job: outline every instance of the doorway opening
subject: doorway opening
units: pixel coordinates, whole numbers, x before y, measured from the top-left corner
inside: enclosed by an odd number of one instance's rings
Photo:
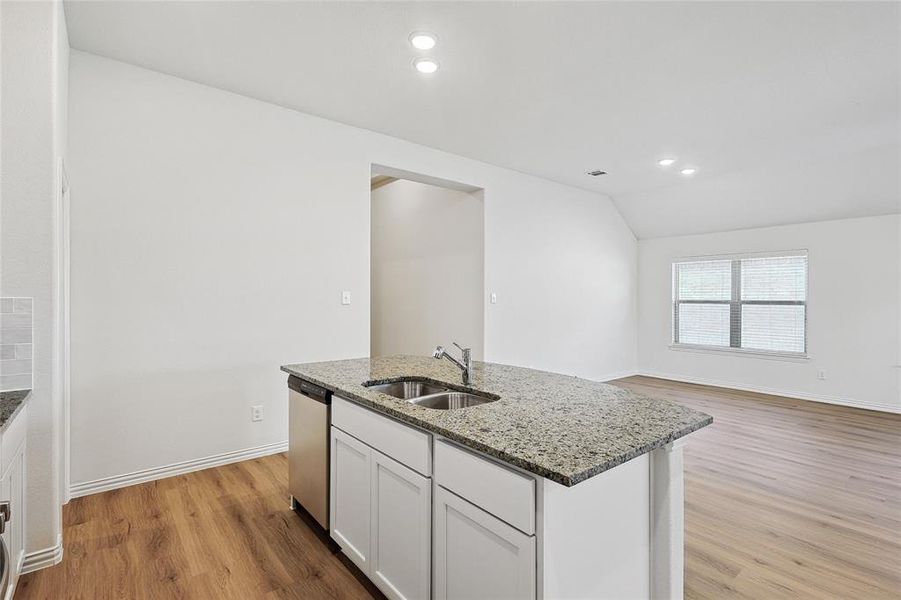
[[[371,176],[370,263],[371,316],[370,355],[375,357],[399,354],[430,355],[437,345],[450,346],[453,341],[472,349],[473,358],[482,360],[484,353],[484,194],[483,189],[373,165]]]

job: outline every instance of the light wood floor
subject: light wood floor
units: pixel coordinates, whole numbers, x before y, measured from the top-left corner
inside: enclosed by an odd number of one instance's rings
[[[757,394],[633,376],[615,383],[649,395],[674,400],[714,415],[715,424],[693,435],[686,445],[686,598],[723,599],[839,598],[858,599],[901,598],[901,417]],[[193,599],[372,598],[372,589],[363,586],[287,505],[285,456],[278,455],[73,500],[64,510],[65,558],[63,564],[23,577],[16,599],[188,598]]]
[[[287,489],[287,457],[279,454],[72,500],[64,509],[64,559],[61,564],[22,577],[15,599],[77,599],[81,600],[134,599],[161,600],[171,599],[238,600],[266,599],[371,598],[371,594],[290,507]]]
[[[744,599],[815,598],[861,599],[901,598],[901,416],[759,394],[633,376],[613,383],[655,397],[669,399],[713,415],[715,423],[689,437],[685,446],[686,598]]]

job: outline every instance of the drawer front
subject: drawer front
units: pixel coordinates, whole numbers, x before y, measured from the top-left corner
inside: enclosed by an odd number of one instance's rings
[[[445,488],[450,490],[523,532],[530,535],[535,533],[535,480],[510,469],[496,462],[442,440],[435,442],[435,482]]]
[[[401,463],[427,477],[431,476],[430,435],[334,395],[332,405],[332,424],[342,430]]]

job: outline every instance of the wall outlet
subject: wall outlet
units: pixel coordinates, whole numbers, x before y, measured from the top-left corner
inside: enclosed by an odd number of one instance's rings
[[[254,422],[258,422],[263,420],[263,405],[255,405],[251,407],[251,420]]]
[[[344,305],[350,305],[351,303],[351,295],[350,291],[343,291],[342,293],[341,300],[341,304]]]
[[[826,380],[827,378],[827,374],[825,369],[821,369],[817,371],[817,378],[820,380]]]

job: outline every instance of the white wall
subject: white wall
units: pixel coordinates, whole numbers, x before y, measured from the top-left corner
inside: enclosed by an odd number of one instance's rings
[[[400,179],[371,191],[371,356],[383,356],[397,354],[428,354],[439,344],[450,347],[454,340],[473,349],[473,358],[482,359],[484,330],[483,207],[481,192],[472,193]]]
[[[0,295],[33,297],[34,341],[33,345],[34,377],[29,411],[26,551],[30,553],[57,546],[61,530],[60,445],[60,391],[53,375],[55,338],[54,329],[56,254],[56,206],[58,187],[56,163],[66,152],[66,125],[68,50],[64,14],[60,2],[4,2],[2,17],[2,136],[2,182],[0,186],[2,197],[2,275],[0,279]]]
[[[901,412],[898,367],[901,362],[899,269],[900,215],[890,215],[721,233],[642,240],[639,244],[639,369],[642,374],[771,392],[783,395]],[[671,349],[672,260],[680,257],[794,249],[808,249],[808,359],[781,359]],[[826,370],[826,380],[818,380],[817,371]]]
[[[544,368],[600,379],[635,369],[636,240],[619,214],[605,197],[321,119],[85,53],[72,52],[70,79],[70,177],[72,192],[72,484],[286,440],[286,377],[277,370],[282,363],[366,356],[370,353],[369,177],[373,163],[484,188],[486,283],[499,297],[498,305],[486,305],[485,359]],[[250,405],[263,404],[265,420],[251,424]],[[340,290],[352,291],[352,305],[340,305]]]

